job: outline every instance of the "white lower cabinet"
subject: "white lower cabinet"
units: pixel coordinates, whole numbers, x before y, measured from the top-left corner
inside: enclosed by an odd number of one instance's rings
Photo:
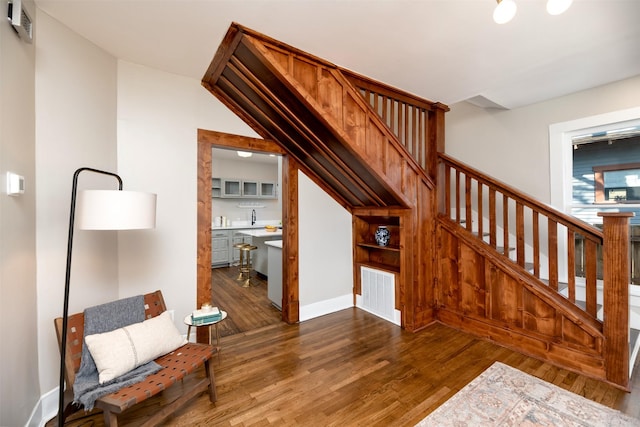
[[[219,230],[217,231],[212,231],[211,247],[212,259],[211,264],[212,268],[222,267],[226,267],[230,265],[237,265],[239,261],[239,250],[233,245],[240,243],[252,244],[252,237],[238,233],[241,230]]]
[[[217,267],[228,266],[230,261],[229,253],[230,231],[225,230],[223,231],[216,231],[212,232],[211,248],[212,258],[212,262],[211,260],[212,267]]]

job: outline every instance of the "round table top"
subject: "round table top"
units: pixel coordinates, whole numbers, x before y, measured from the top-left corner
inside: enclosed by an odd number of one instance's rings
[[[207,326],[215,324],[223,320],[227,317],[227,312],[223,310],[220,310],[222,317],[218,320],[212,321],[204,323],[200,323],[196,325],[195,326],[192,322],[191,315],[187,315],[184,319],[184,323],[189,326],[194,326],[198,327],[203,326]]]

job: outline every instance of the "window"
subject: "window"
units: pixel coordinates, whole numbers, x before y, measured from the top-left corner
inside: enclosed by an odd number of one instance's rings
[[[595,199],[596,203],[640,203],[640,163],[635,163],[631,164],[599,166],[593,167],[595,183]]]

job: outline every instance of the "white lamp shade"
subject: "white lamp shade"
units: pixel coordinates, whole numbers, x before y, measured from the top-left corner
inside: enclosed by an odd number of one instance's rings
[[[76,221],[79,229],[90,230],[126,230],[155,228],[156,216],[156,194],[130,191],[112,190],[86,190],[79,192],[76,213]]]
[[[515,15],[517,11],[517,7],[516,3],[512,0],[498,0],[498,4],[495,9],[493,14],[493,18],[495,22],[499,24],[503,24],[509,22]]]

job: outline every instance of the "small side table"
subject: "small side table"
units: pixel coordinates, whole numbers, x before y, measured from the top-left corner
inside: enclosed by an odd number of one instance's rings
[[[227,312],[222,310],[221,311],[221,318],[218,320],[201,324],[195,325],[192,322],[191,315],[187,315],[184,319],[184,323],[188,326],[187,339],[188,341],[190,337],[190,333],[192,326],[199,327],[209,327],[209,344],[212,345],[213,339],[212,326],[215,326],[216,344],[216,348],[219,352],[220,348],[220,337],[219,333],[218,324],[222,321],[227,318]]]

